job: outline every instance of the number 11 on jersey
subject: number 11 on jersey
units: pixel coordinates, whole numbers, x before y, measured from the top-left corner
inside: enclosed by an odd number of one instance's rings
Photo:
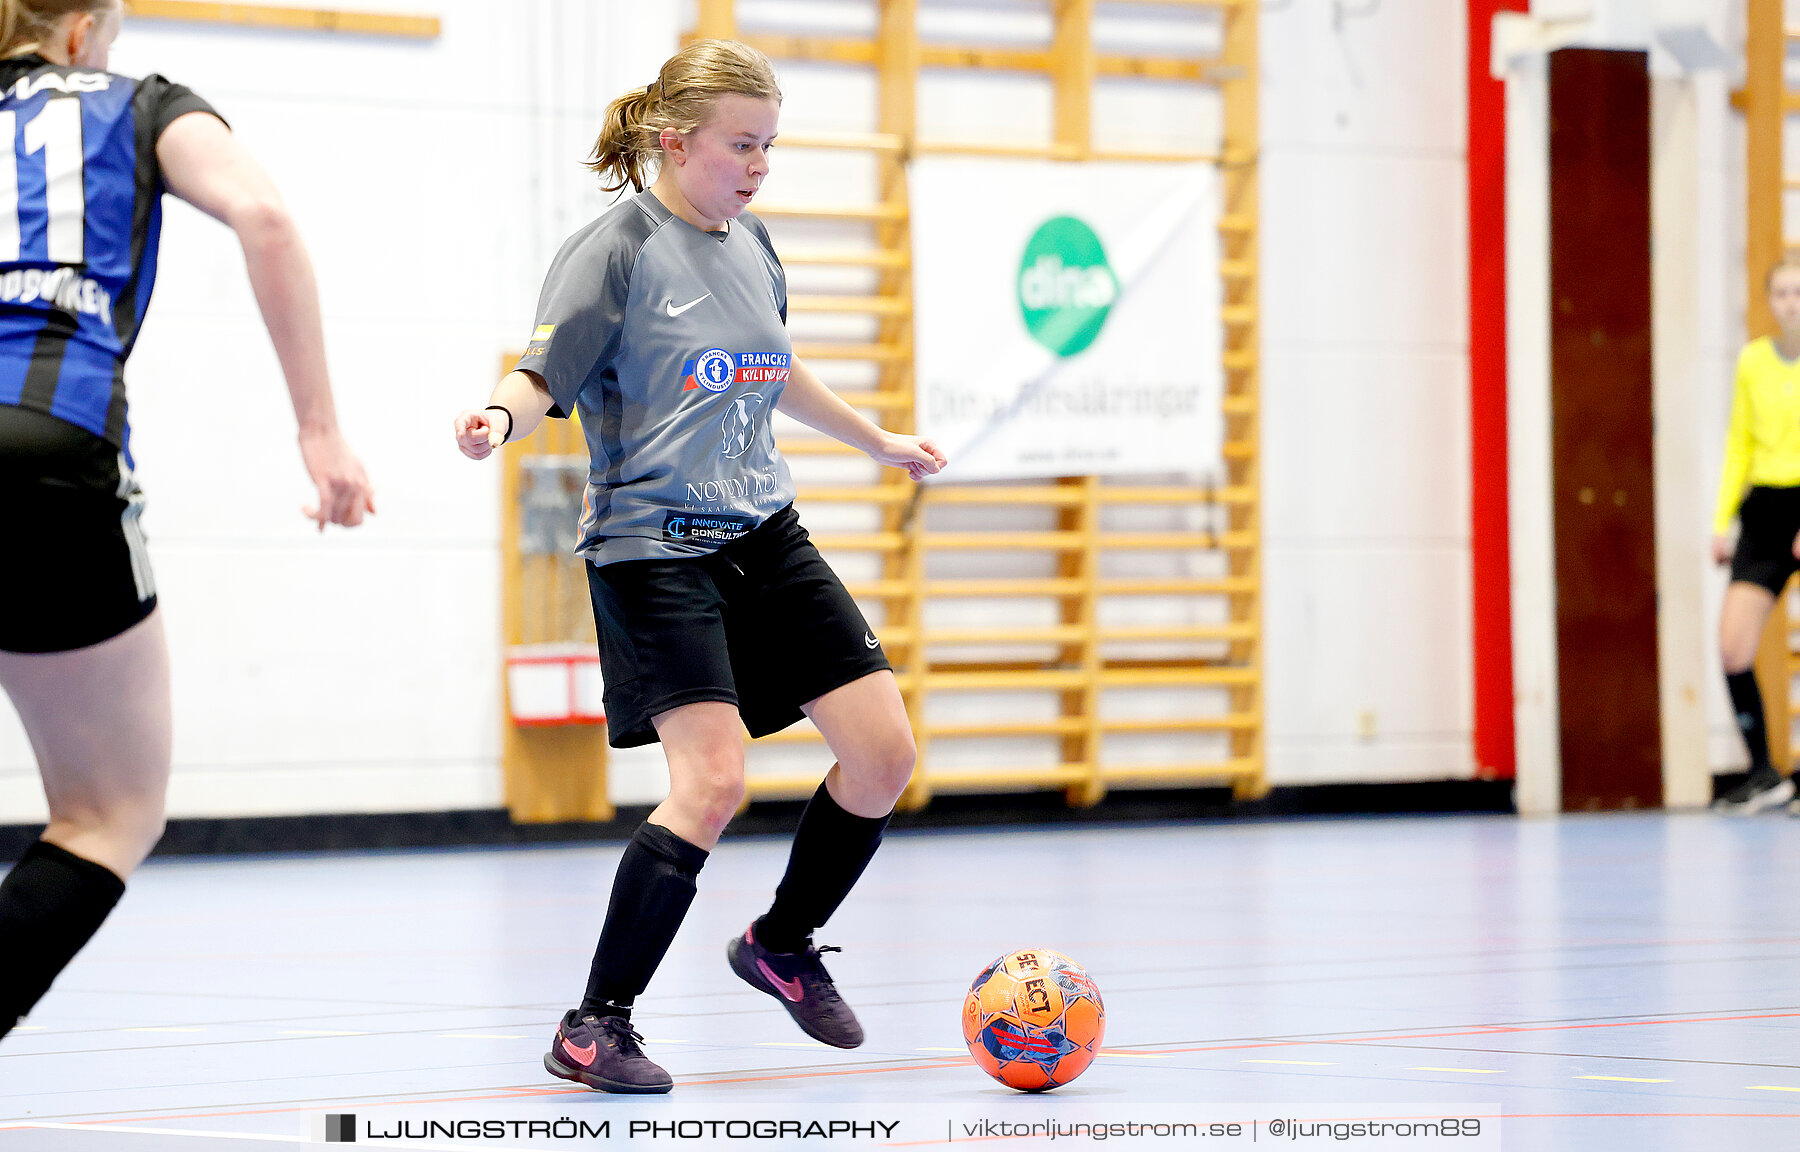
[[[79,98],[48,98],[40,112],[23,126],[25,154],[44,153],[48,259],[56,264],[81,264],[84,260],[85,203],[81,108]],[[0,112],[0,140],[12,146],[0,147],[0,263],[19,261],[21,254],[21,205],[19,195],[18,149],[14,143],[18,129],[16,111]]]

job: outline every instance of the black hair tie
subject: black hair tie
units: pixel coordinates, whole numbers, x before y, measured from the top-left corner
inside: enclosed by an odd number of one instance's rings
[[[516,422],[514,417],[510,410],[501,405],[494,404],[490,404],[483,410],[498,410],[504,412],[508,417],[508,426],[506,434],[502,440],[503,444],[508,441]]]

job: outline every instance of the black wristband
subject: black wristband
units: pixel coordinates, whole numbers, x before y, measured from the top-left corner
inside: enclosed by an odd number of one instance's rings
[[[506,413],[508,417],[508,428],[506,433],[502,440],[502,443],[509,441],[511,434],[516,422],[510,410],[501,405],[490,404],[483,410],[497,410]]]

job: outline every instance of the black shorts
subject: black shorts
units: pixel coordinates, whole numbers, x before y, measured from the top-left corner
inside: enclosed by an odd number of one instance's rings
[[[610,745],[626,749],[658,741],[651,718],[675,707],[705,700],[734,704],[753,738],[771,734],[802,718],[802,705],[868,674],[892,668],[858,606],[811,543],[791,504],[745,535],[719,547],[714,554],[690,559],[623,561],[587,569],[599,640]]]
[[[5,509],[5,550],[0,562],[0,650],[22,653],[60,652],[89,646],[116,636],[145,619],[157,605],[140,519],[144,498],[119,451],[105,440],[60,419],[11,405],[0,405],[0,509]]]
[[[1779,596],[1790,577],[1800,566],[1793,553],[1796,537],[1800,532],[1800,487],[1758,487],[1752,488],[1742,503],[1739,514],[1741,530],[1731,566],[1731,581],[1757,584]]]

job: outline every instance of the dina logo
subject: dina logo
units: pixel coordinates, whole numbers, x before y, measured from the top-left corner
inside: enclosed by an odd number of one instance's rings
[[[1070,216],[1058,216],[1043,223],[1027,242],[1021,260],[1017,284],[1019,304],[1026,328],[1034,340],[1060,357],[1072,357],[1088,348],[1098,336],[1119,293],[1118,281],[1109,265],[1100,238],[1085,222]]]
[[[729,402],[721,426],[723,442],[722,451],[725,457],[735,459],[744,455],[751,447],[757,438],[758,420],[765,404],[763,395],[752,392],[737,396]]]

